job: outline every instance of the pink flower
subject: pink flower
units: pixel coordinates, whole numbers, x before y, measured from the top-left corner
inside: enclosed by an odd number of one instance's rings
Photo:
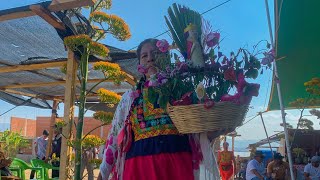
[[[148,72],[148,68],[147,68],[143,65],[139,64],[137,67],[138,71],[139,72],[143,74],[146,74]]]
[[[151,80],[147,80],[144,85],[146,88],[151,87],[155,87],[159,85],[157,81],[155,80],[149,79]]]
[[[159,49],[160,51],[164,53],[168,51],[169,47],[169,43],[164,39],[162,40],[158,40],[156,44],[156,45]]]
[[[143,121],[139,123],[141,129],[144,129],[146,126],[145,121],[144,123]]]
[[[239,100],[242,94],[243,93],[238,93],[240,92],[236,93],[237,94],[233,95],[226,94],[221,97],[221,101],[223,102],[225,101],[229,102],[233,102],[237,104],[239,103]]]
[[[108,149],[106,152],[106,162],[111,165],[113,164],[114,160],[114,158],[113,153],[111,149]]]
[[[238,92],[242,92],[247,83],[245,80],[245,77],[243,73],[242,73],[238,74],[237,82],[238,80],[237,86],[237,90]]]
[[[216,33],[210,32],[206,37],[206,43],[208,47],[212,47],[218,44],[219,42],[220,37],[220,33]]]

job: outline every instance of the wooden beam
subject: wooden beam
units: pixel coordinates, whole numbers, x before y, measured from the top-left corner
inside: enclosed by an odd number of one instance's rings
[[[24,92],[18,91],[11,89],[0,89],[0,91],[1,91],[12,94],[24,96],[37,98],[45,100],[61,100],[52,96],[39,95],[30,93],[26,93]]]
[[[48,140],[48,144],[46,148],[46,159],[49,159],[49,157],[52,151],[52,145],[51,147],[53,135],[54,131],[53,130],[55,122],[57,115],[56,113],[59,102],[56,100],[54,100],[53,103],[51,116],[49,132]]]
[[[48,9],[53,12],[77,8],[85,6],[93,6],[95,2],[95,0],[52,0],[52,2],[49,6]]]
[[[30,8],[32,11],[33,12],[39,16],[47,22],[52,26],[55,28],[62,30],[65,30],[65,27],[63,23],[49,12],[48,10],[44,8],[40,5],[31,5]]]
[[[0,67],[0,73],[5,73],[12,72],[23,71],[34,70],[47,68],[56,67],[60,67],[67,63],[65,62],[67,61],[61,61],[57,62],[53,62],[37,64],[23,65],[16,65],[8,67]]]
[[[18,12],[7,14],[0,16],[0,22],[8,20],[21,18],[26,17],[37,15],[34,12],[30,11],[21,11],[23,12]]]
[[[65,86],[66,85],[66,81],[64,80],[61,81],[47,82],[34,83],[20,84],[19,84],[3,86],[0,86],[0,89],[11,89],[28,88],[38,87],[55,86],[61,85]],[[103,79],[90,79],[89,78],[88,83],[97,83],[101,81]],[[106,80],[103,82],[114,82],[111,80]],[[80,84],[80,81],[78,80],[75,82],[78,84]]]
[[[90,6],[94,5],[95,0],[53,0],[49,6],[48,7],[49,12],[53,12],[60,11],[77,8],[85,6]],[[9,20],[22,18],[32,16],[38,15],[29,8],[31,10],[25,10],[18,12],[14,12],[0,16],[0,22],[3,21]]]
[[[68,50],[68,56],[67,67],[65,92],[64,107],[64,120],[66,124],[62,131],[63,135],[67,138],[62,138],[61,149],[60,164],[59,179],[67,180],[71,180],[70,168],[72,147],[71,149],[71,147],[67,145],[67,142],[73,138],[72,135],[72,130],[74,114],[75,89],[76,76],[77,68],[77,64],[75,59],[74,54],[72,51]]]

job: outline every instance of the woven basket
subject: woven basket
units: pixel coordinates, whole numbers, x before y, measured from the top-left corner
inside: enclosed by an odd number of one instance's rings
[[[245,117],[248,110],[249,105],[238,105],[231,102],[217,102],[212,108],[208,109],[204,108],[204,104],[196,104],[184,106],[168,106],[168,112],[170,117],[180,133],[184,134],[205,132],[222,130],[227,129],[231,129],[241,125]]]

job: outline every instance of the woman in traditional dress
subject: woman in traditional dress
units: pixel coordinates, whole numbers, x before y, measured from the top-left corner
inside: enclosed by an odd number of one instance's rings
[[[227,142],[224,142],[223,145],[223,151],[219,151],[218,156],[218,161],[220,173],[222,180],[230,180],[233,175],[235,171],[235,160],[233,151],[229,151],[228,149],[229,145]]]
[[[147,89],[145,83],[158,69],[155,64],[155,55],[161,53],[156,45],[158,40],[154,39],[147,39],[138,46],[137,53],[139,62],[146,70],[144,76],[138,84],[136,90],[127,92],[123,95],[121,101],[117,107],[104,153],[104,158],[100,167],[99,179],[106,180],[112,172],[114,179],[127,180],[191,180],[199,178],[199,166],[201,161],[205,164],[206,169],[211,169],[211,179],[219,178],[218,171],[212,172],[215,160],[209,144],[210,144],[206,133],[189,136],[180,134],[169,117],[165,110],[160,108],[159,104],[153,104],[148,100]],[[202,161],[204,155],[207,161]]]

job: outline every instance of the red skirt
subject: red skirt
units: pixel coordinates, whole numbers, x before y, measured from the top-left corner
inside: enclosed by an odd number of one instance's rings
[[[191,153],[185,152],[180,152],[176,153],[164,153],[155,155],[143,156],[136,157],[125,160],[125,166],[123,174],[123,180],[194,180],[193,170],[192,165],[192,157]]]
[[[233,165],[231,164],[229,165],[220,165],[220,168],[219,166],[220,173],[222,180],[230,180],[233,175]]]

